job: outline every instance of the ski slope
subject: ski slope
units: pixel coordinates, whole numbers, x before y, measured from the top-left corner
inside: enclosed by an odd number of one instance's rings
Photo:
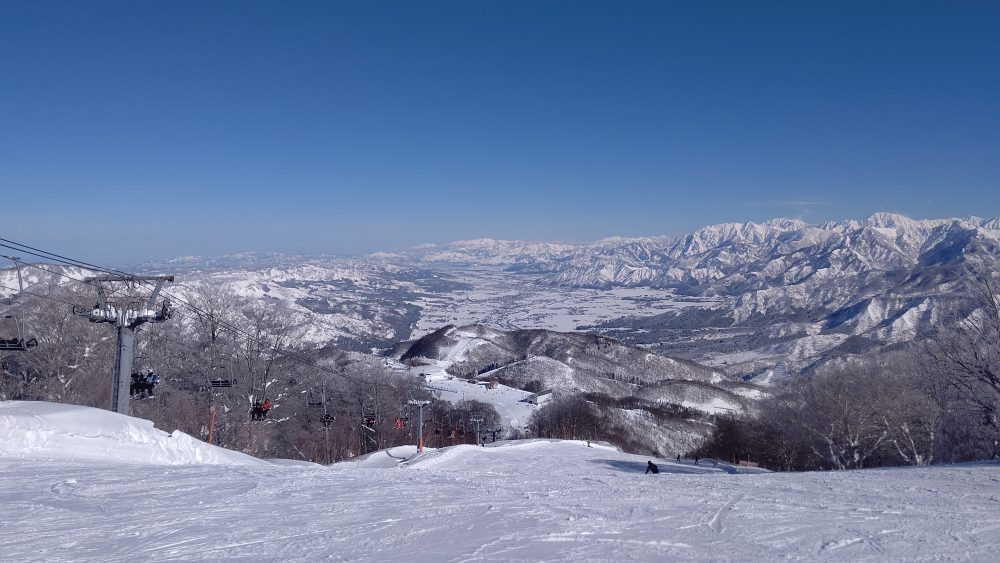
[[[15,441],[0,442],[0,561],[207,561],[230,560],[281,561],[636,561],[801,560],[862,561],[994,560],[1000,541],[1000,465],[992,463],[920,468],[790,474],[742,473],[730,466],[658,460],[660,475],[643,475],[647,458],[584,442],[532,441],[500,443],[493,447],[460,446],[418,453],[409,446],[329,467],[263,463],[214,465],[187,463],[121,461],[112,443],[122,441],[124,450],[137,447],[123,433],[102,438],[105,450],[76,459],[92,436],[78,434],[70,418],[52,419],[21,404],[14,411],[0,402],[5,434],[43,419],[50,437],[75,448],[56,456],[40,445],[28,453]],[[90,423],[100,425],[101,411],[94,411]]]
[[[409,367],[397,362],[389,365],[398,373],[405,373],[409,376],[428,382],[425,387],[441,400],[457,403],[467,400],[474,400],[492,405],[497,412],[504,429],[524,429],[533,413],[539,407],[526,401],[533,393],[498,383],[493,389],[486,386],[485,382],[470,383],[467,379],[457,378],[447,373],[445,365],[428,365]],[[484,379],[489,378],[490,371],[479,376]]]

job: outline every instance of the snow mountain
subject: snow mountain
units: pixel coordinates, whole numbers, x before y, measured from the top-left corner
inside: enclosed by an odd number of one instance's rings
[[[720,366],[733,373],[754,373],[785,361],[793,371],[801,371],[827,356],[868,352],[921,340],[945,317],[960,308],[972,281],[969,270],[994,271],[1000,258],[1000,219],[968,218],[917,220],[893,213],[877,213],[865,219],[810,225],[798,220],[776,219],[760,223],[731,223],[709,226],[680,237],[613,238],[568,250],[559,256],[524,254],[507,264],[508,273],[538,276],[543,282],[561,287],[610,289],[642,287],[669,289],[684,297],[714,300],[712,306],[680,309],[646,317],[634,316],[582,327],[586,330],[617,330],[616,335],[637,343],[654,345],[662,352]],[[492,264],[503,255],[488,258]]]

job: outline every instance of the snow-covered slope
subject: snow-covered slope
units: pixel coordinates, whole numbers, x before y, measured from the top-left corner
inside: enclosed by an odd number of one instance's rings
[[[0,401],[0,458],[39,461],[83,461],[164,465],[203,464],[244,465],[266,465],[263,461],[241,453],[213,446],[178,431],[169,433],[156,429],[150,421],[93,408],[37,401]]]
[[[141,560],[370,561],[646,561],[793,560],[870,561],[993,560],[1000,541],[994,520],[1000,464],[986,463],[946,467],[791,474],[747,474],[725,463],[656,460],[661,474],[643,475],[648,459],[578,442],[534,441],[479,448],[465,446],[433,451],[415,457],[411,448],[382,455],[391,463],[343,463],[331,467],[183,465],[120,465],[113,449],[101,460],[63,458],[44,462],[0,456],[2,523],[0,527],[0,558],[11,561],[120,562]],[[54,430],[72,434],[72,420]]]

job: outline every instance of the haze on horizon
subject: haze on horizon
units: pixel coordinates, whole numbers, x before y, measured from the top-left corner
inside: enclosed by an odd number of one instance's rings
[[[1000,3],[940,3],[650,2],[387,2],[371,3],[176,2],[157,4],[98,2],[0,3],[0,188],[7,197],[0,236],[83,259],[117,263],[183,255],[213,255],[246,251],[354,254],[477,237],[582,243],[610,236],[680,234],[707,224],[789,217],[813,223],[893,211],[917,218],[1000,214]]]

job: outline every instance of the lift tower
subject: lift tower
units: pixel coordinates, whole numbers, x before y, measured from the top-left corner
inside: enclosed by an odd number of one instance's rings
[[[174,276],[144,276],[107,275],[96,277],[90,277],[83,280],[96,288],[98,299],[93,309],[89,311],[76,311],[79,315],[87,317],[91,323],[114,323],[117,328],[117,345],[112,393],[111,410],[118,413],[127,415],[129,411],[129,391],[135,346],[135,331],[139,326],[148,322],[162,322],[170,318],[172,314],[170,301],[166,298],[158,307],[156,302],[165,282],[174,282]],[[110,297],[107,289],[117,284],[124,284],[131,289],[143,282],[155,282],[153,291],[145,301],[137,298],[129,297],[123,299]]]

